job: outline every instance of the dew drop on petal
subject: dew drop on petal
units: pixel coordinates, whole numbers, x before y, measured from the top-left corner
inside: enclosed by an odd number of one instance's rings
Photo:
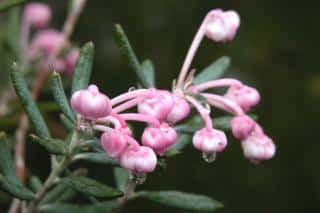
[[[208,163],[211,163],[215,161],[216,159],[216,153],[204,153],[203,151],[202,156],[203,160]]]

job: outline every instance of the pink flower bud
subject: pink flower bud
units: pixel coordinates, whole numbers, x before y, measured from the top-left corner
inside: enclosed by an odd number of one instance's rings
[[[65,70],[66,74],[67,74],[71,75],[73,72],[79,56],[80,52],[78,48],[73,48],[66,56],[65,60],[66,64],[66,66]]]
[[[156,155],[152,149],[148,147],[144,146],[140,146],[138,147],[129,147],[120,157],[120,164],[122,167],[127,169],[134,173],[138,174],[142,174],[151,172],[155,170],[157,163],[157,159]]]
[[[29,23],[30,25],[35,27],[40,28],[48,26],[49,23],[51,19],[52,15],[51,9],[45,4],[39,3],[30,3],[26,5],[24,9],[24,21]]]
[[[83,116],[87,119],[91,120],[95,120],[99,118],[108,116],[112,110],[111,105],[109,98],[105,95],[99,92],[99,91],[98,87],[94,85],[90,85],[87,90],[81,90],[74,93],[71,98],[71,105],[74,110],[75,111]]]
[[[245,115],[239,115],[241,116],[236,116],[232,119],[230,123],[233,136],[238,139],[241,140],[248,137],[252,132],[253,131],[256,124],[249,116]]]
[[[260,95],[258,91],[254,88],[248,86],[242,85],[244,86],[232,86],[230,87],[225,95],[225,97],[235,102],[246,112],[250,110],[250,108],[256,105],[260,102]]]
[[[206,34],[208,38],[214,41],[219,42],[225,42],[233,40],[240,25],[240,18],[237,12],[233,11],[223,11],[220,9],[217,9],[210,11],[207,16],[207,23]]]
[[[193,139],[193,144],[195,148],[203,152],[203,153],[210,154],[214,153],[221,152],[224,150],[227,145],[227,139],[225,133],[222,131],[214,129],[202,128],[204,129],[199,130],[194,134]]]
[[[172,108],[167,117],[167,121],[170,123],[176,123],[182,120],[187,117],[190,113],[190,105],[181,97],[177,95],[174,94],[172,95],[174,104]]]
[[[122,132],[118,130],[111,130],[107,132],[104,132],[101,137],[100,142],[103,148],[109,157],[113,158],[114,159],[118,159],[123,152],[125,151],[128,146],[127,138],[128,136]]]
[[[173,99],[171,93],[167,91],[163,90],[157,90],[153,89],[138,106],[138,109],[139,113],[152,116],[158,119],[159,120],[164,120],[167,118],[168,114],[173,106]]]
[[[164,123],[159,127],[147,127],[144,131],[142,137],[142,144],[151,148],[159,155],[162,156],[168,148],[172,145],[176,143],[177,138],[177,134],[174,128],[170,127],[168,124]]]
[[[244,152],[244,156],[252,162],[254,163],[258,163],[262,161],[270,159],[274,156],[276,151],[276,147],[271,138],[270,138],[258,130],[256,133],[256,131],[251,135],[245,139],[241,142],[242,148]]]
[[[44,30],[37,33],[34,37],[29,48],[29,53],[31,56],[31,58],[38,56],[39,53],[41,53],[45,55],[49,55],[63,40],[64,39],[61,33],[55,30],[51,29],[47,30]]]

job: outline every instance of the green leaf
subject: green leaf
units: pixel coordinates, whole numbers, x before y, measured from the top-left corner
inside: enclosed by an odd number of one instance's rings
[[[14,63],[11,70],[12,70],[10,74],[13,85],[18,96],[22,104],[22,105],[35,129],[36,133],[42,138],[50,138],[50,134],[47,126],[40,112],[29,91],[25,80],[23,76],[16,63]]]
[[[14,197],[18,198],[22,200],[30,200],[34,199],[34,193],[28,189],[24,187],[16,176],[11,177],[7,177],[0,175],[0,184],[1,188],[10,194]]]
[[[63,179],[63,180],[69,187],[88,196],[92,196],[102,198],[117,197],[122,196],[123,193],[120,191],[110,187],[104,184],[91,179],[84,177],[80,177],[74,176],[72,177],[68,177]]]
[[[56,186],[46,194],[44,198],[41,202],[41,204],[55,203],[62,202],[70,200],[76,196],[77,192],[69,187],[68,185],[63,182],[58,182],[60,183]]]
[[[30,179],[30,186],[33,191],[33,192],[37,192],[41,190],[43,186],[43,184],[39,178],[35,176],[32,176]]]
[[[65,141],[57,139],[44,139],[40,138],[35,135],[30,135],[29,137],[31,141],[32,142],[36,143],[40,145],[48,151],[49,153],[59,155],[68,153],[67,152],[67,144]]]
[[[146,82],[147,80],[150,87],[155,87],[155,71],[154,66],[151,60],[147,59],[148,60],[143,61],[141,65],[141,71],[146,79]]]
[[[129,174],[128,170],[125,169],[120,167],[116,167],[112,169],[114,170],[113,171],[114,175],[117,188],[121,190],[122,191],[126,190],[125,189],[125,187],[129,178]]]
[[[118,165],[118,163],[117,161],[110,158],[105,154],[107,153],[93,153],[89,152],[87,153],[82,153],[78,154],[73,157],[74,160],[83,160],[88,161],[94,163],[109,164],[114,165]]]
[[[128,59],[129,64],[136,74],[139,80],[144,88],[148,88],[152,87],[152,85],[146,76],[145,76],[139,61],[131,46],[129,41],[121,25],[117,24],[115,26],[115,34],[116,42],[118,43],[122,55]]]
[[[66,128],[67,130],[71,132],[72,130],[73,132],[74,127],[74,123],[67,118],[64,114],[60,114],[59,116],[62,123]]]
[[[88,42],[82,47],[80,51],[80,55],[76,65],[75,70],[73,74],[72,85],[71,94],[72,94],[78,90],[85,89],[88,85],[89,83],[92,70],[93,61],[94,57],[94,45],[92,42]]]
[[[0,175],[0,182],[1,188],[8,192],[9,193],[13,196],[23,200],[30,200],[34,198],[34,194],[29,189],[25,188],[17,177],[14,164],[9,143],[5,134],[6,133],[0,132],[0,169],[4,175]]]
[[[80,213],[78,212],[85,213],[105,213],[114,212],[118,207],[119,209],[120,203],[116,200],[112,200],[114,201],[101,202],[96,204],[86,205],[65,204],[52,204],[44,205],[40,207],[40,210],[47,213],[58,213],[56,212],[63,213]]]
[[[229,57],[225,56],[223,56],[218,59],[211,64],[198,74],[193,81],[195,84],[199,84],[204,82],[217,79],[221,77],[225,72],[230,65],[231,61]]]
[[[3,0],[0,4],[0,12],[3,12],[11,8],[18,6],[27,2],[27,0],[5,0],[4,2]]]
[[[51,76],[51,87],[53,95],[55,99],[55,100],[61,109],[64,114],[72,121],[75,121],[75,115],[71,108],[70,107],[69,102],[66,96],[64,91],[62,82],[61,78],[59,74],[55,72],[53,72]]]
[[[142,192],[138,192],[137,196],[140,196],[149,200],[168,206],[180,208],[188,210],[203,211],[212,211],[223,207],[223,204],[209,197],[203,195],[199,195],[188,193],[176,191],[140,191]]]
[[[183,134],[179,134],[177,141],[173,146],[169,148],[169,150],[165,153],[166,157],[171,157],[181,153],[181,152],[186,146],[190,144],[192,140],[190,136],[190,135],[181,133]]]

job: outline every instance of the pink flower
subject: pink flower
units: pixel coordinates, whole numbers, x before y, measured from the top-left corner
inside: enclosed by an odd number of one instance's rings
[[[50,8],[45,4],[39,3],[30,3],[25,6],[23,15],[24,17],[24,21],[37,28],[42,28],[48,26],[49,23],[52,17],[52,13]]]
[[[158,90],[152,89],[152,90],[145,98],[142,102],[138,104],[138,111],[139,113],[152,116],[162,121],[166,119],[168,115],[171,110],[174,103],[173,100],[171,93],[167,91],[163,90]]]
[[[245,115],[239,115],[241,116],[236,116],[232,119],[230,123],[233,136],[238,139],[241,140],[242,140],[248,137],[252,132],[253,131],[256,124],[249,116]]]
[[[242,148],[244,152],[244,156],[252,162],[254,163],[258,163],[262,161],[270,159],[274,156],[276,151],[276,147],[271,138],[270,138],[264,134],[261,128],[257,125],[256,124],[256,128],[252,134],[241,142]]]
[[[227,145],[227,139],[225,133],[219,130],[213,129],[204,128],[199,130],[194,134],[193,139],[193,144],[195,148],[207,154],[217,153],[218,152],[222,152],[225,148]]]
[[[172,95],[174,104],[169,113],[166,120],[170,123],[176,123],[182,120],[187,117],[190,113],[190,106],[187,101],[183,100],[185,99],[175,94]]]
[[[99,91],[98,87],[94,85],[90,85],[87,90],[80,90],[74,93],[71,98],[71,105],[74,110],[75,111],[80,114],[87,119],[91,120],[95,120],[99,118],[108,116],[112,110],[109,98],[105,95],[99,92]]]
[[[220,9],[216,9],[209,12],[206,18],[206,34],[208,38],[214,41],[219,42],[225,42],[233,40],[240,25],[240,18],[237,12],[231,10],[229,11],[223,11]]]
[[[147,127],[144,131],[142,137],[142,144],[151,148],[159,155],[163,155],[168,148],[172,145],[176,143],[177,138],[177,134],[174,128],[170,127],[168,124],[164,123],[159,127]]]
[[[148,147],[144,146],[140,146],[136,147],[129,147],[120,157],[120,164],[122,167],[127,169],[136,174],[142,174],[151,172],[155,170],[157,163],[157,159],[156,155],[152,149]]]
[[[100,142],[103,148],[109,157],[113,158],[114,159],[118,159],[123,152],[125,151],[128,146],[127,137],[128,137],[126,134],[119,130],[109,130],[111,131],[104,132],[101,136]]]
[[[230,87],[225,95],[225,97],[235,102],[246,112],[250,110],[250,108],[256,105],[260,102],[260,95],[258,91],[254,88],[248,86],[242,85],[244,86],[232,86]]]
[[[49,30],[44,30],[40,31],[36,34],[31,42],[29,49],[29,53],[31,56],[31,58],[37,57],[40,54],[49,55],[64,39],[61,33],[60,32],[53,29],[47,29]]]
[[[75,68],[75,66],[77,62],[80,52],[78,48],[74,48],[66,55],[65,60],[66,65],[65,72],[70,75],[72,74]]]

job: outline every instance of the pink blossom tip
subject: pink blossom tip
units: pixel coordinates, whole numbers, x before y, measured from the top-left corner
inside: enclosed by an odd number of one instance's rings
[[[260,95],[258,91],[255,88],[244,85],[242,86],[232,86],[230,87],[225,95],[225,97],[235,102],[246,112],[250,110],[251,108],[252,107],[257,105],[260,101]]]
[[[157,163],[157,159],[156,155],[153,150],[149,147],[143,146],[139,146],[138,148],[134,148],[130,147],[120,156],[120,165],[123,167],[136,174],[143,174],[151,172],[155,170]]]
[[[161,121],[165,120],[167,117],[172,108],[174,103],[173,100],[171,93],[165,90],[161,90],[151,89],[149,95],[148,93],[142,102],[138,104],[138,112],[142,114],[149,115],[154,117]]]
[[[233,40],[240,25],[240,18],[237,12],[231,10],[227,11],[224,11],[220,9],[214,9],[209,12],[206,18],[206,36],[210,39],[217,42],[225,42]]]
[[[252,132],[253,131],[256,124],[249,116],[245,115],[239,115],[241,116],[236,116],[233,118],[232,119],[230,123],[232,133],[234,137],[240,140],[242,140],[248,137]]]
[[[50,8],[48,5],[41,3],[30,3],[26,5],[24,9],[24,21],[37,28],[42,28],[48,26],[49,23],[52,17],[52,13]]]
[[[65,70],[66,74],[71,75],[73,72],[75,68],[80,52],[79,48],[73,48],[65,57],[65,63],[66,65]]]
[[[272,139],[265,135],[260,128],[261,127],[257,127],[258,129],[253,132],[250,136],[244,139],[241,143],[244,154],[245,157],[249,160],[254,163],[259,163],[262,161],[271,159],[275,154],[276,150],[276,147]]]
[[[199,130],[194,134],[193,139],[193,144],[195,148],[207,154],[211,154],[219,152],[221,152],[226,148],[227,144],[227,139],[225,133],[222,131],[214,129],[213,129],[204,128]]]
[[[126,134],[119,130],[109,130],[111,131],[104,132],[101,136],[100,141],[101,145],[109,157],[114,159],[118,159],[123,152],[125,151],[128,146],[127,137],[128,137]]]
[[[99,92],[99,91],[98,87],[94,85],[90,85],[87,90],[80,90],[74,93],[71,98],[71,105],[74,111],[75,111],[81,115],[85,118],[91,120],[96,120],[96,119],[108,116],[111,112],[112,109],[111,104],[109,98],[105,95]]]
[[[168,124],[164,123],[159,127],[147,127],[144,131],[142,137],[142,144],[151,148],[159,155],[162,156],[169,147],[176,143],[177,138],[177,134],[174,128],[170,127]]]
[[[187,117],[190,113],[191,109],[190,110],[190,106],[186,100],[185,102],[185,99],[175,94],[172,95],[174,104],[169,113],[166,120],[170,123],[174,124],[182,120]]]

